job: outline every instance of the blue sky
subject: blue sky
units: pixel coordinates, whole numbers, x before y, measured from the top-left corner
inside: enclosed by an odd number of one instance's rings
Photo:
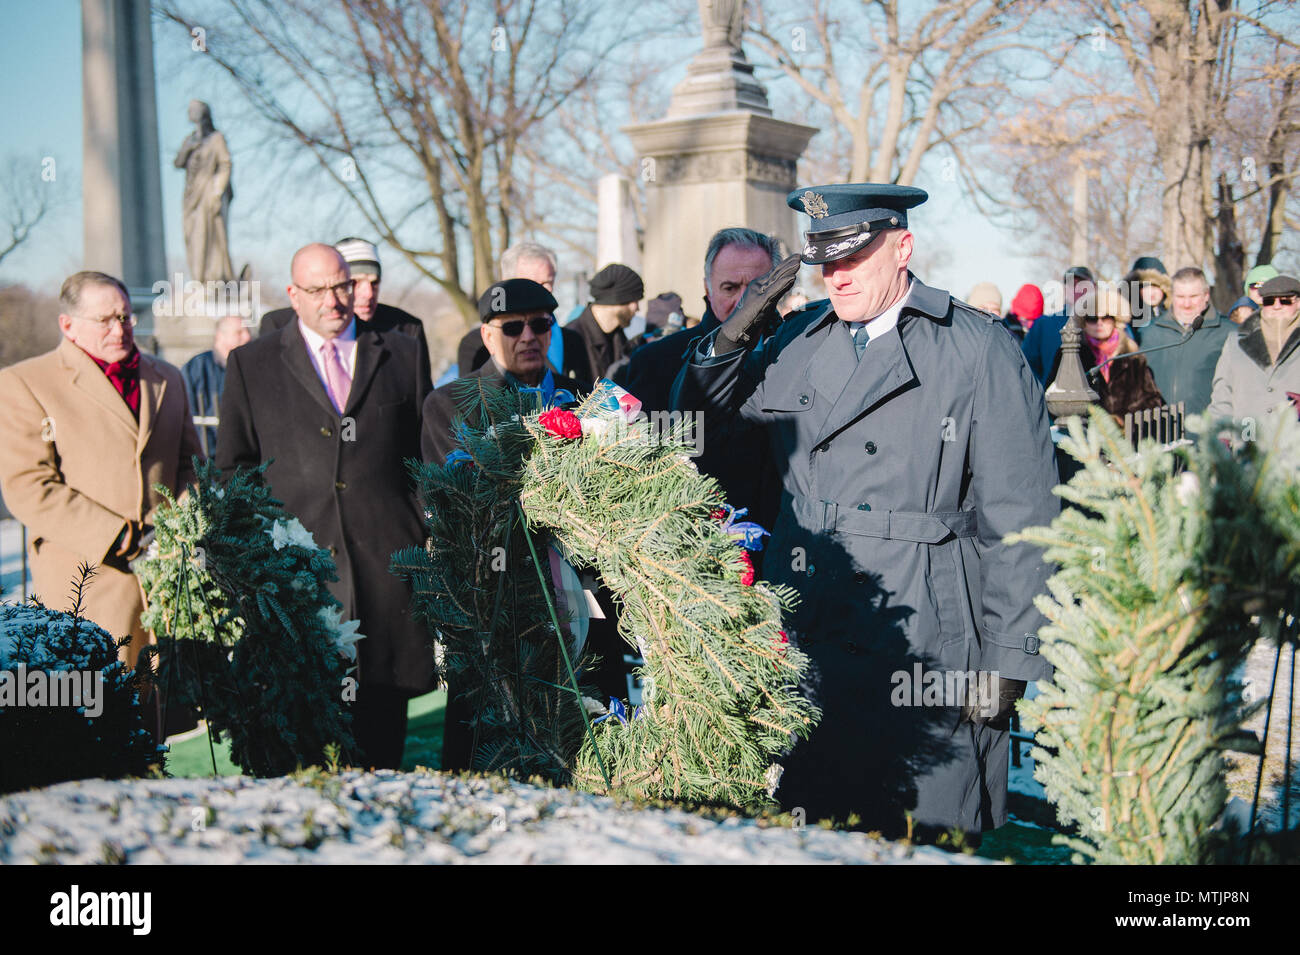
[[[15,156],[38,177],[43,157],[54,156],[59,176],[53,186],[62,203],[55,215],[43,222],[28,244],[0,264],[0,281],[22,281],[53,293],[62,277],[81,267],[82,251],[80,165],[81,147],[80,3],[74,0],[6,5],[6,30],[0,33],[0,61],[5,63],[5,80],[0,86],[0,113],[7,123],[0,160]],[[179,210],[185,176],[171,164],[176,149],[191,127],[185,113],[190,98],[210,101],[217,126],[225,133],[233,156],[235,197],[231,213],[231,250],[237,268],[250,259],[262,268],[260,277],[274,287],[287,278],[280,269],[296,247],[315,238],[330,240],[363,226],[342,222],[338,200],[321,200],[302,180],[286,181],[283,166],[269,160],[265,146],[222,118],[234,116],[237,93],[213,71],[201,69],[180,30],[155,23],[154,36],[165,236],[170,271],[185,261]],[[955,183],[942,182],[935,159],[916,183],[931,191],[931,201],[909,215],[917,237],[922,280],[962,295],[977,281],[992,280],[1001,288],[1005,304],[1023,281],[1048,282],[1020,252],[1021,239],[993,227],[971,209]],[[392,271],[393,283],[408,285],[417,279],[398,268]]]

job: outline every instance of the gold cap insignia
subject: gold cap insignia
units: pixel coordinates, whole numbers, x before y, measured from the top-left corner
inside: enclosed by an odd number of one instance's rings
[[[806,191],[799,199],[802,204],[806,213],[815,219],[826,218],[829,214],[829,209],[823,197],[810,191]]]

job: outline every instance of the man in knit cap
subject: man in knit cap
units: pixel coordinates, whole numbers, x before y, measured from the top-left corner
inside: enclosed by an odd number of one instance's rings
[[[591,302],[570,325],[581,337],[586,352],[587,366],[579,369],[576,355],[572,358],[578,377],[594,383],[612,366],[630,353],[630,344],[623,331],[637,313],[639,303],[644,295],[644,284],[639,274],[627,266],[617,263],[606,266],[589,281]]]

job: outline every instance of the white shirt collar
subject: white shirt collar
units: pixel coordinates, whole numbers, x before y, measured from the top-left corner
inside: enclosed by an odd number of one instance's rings
[[[314,356],[319,355],[321,347],[325,344],[326,339],[307,326],[299,317],[297,322],[300,333],[306,342],[310,352]],[[348,325],[334,340],[337,346],[356,342],[356,319],[354,315]]]
[[[850,323],[850,329],[856,337],[859,327],[865,328],[869,341],[887,333],[896,327],[902,308],[907,304],[914,286],[910,279],[908,287],[896,303],[874,318],[863,322]]]

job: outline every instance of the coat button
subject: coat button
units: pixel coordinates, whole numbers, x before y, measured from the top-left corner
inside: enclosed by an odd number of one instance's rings
[[[824,442],[816,446],[815,451],[823,453],[829,451],[829,442]]]
[[[872,441],[868,441],[865,445],[865,449],[868,454],[874,455],[877,450],[877,445]]]
[[[858,504],[857,509],[863,511],[871,511],[871,505],[866,502]]]
[[[335,486],[336,490],[342,491],[347,489],[347,483],[342,481],[336,481]]]
[[[320,432],[321,436],[327,438],[332,436],[333,432],[329,427],[321,427]]]
[[[1268,393],[1272,393],[1276,390],[1271,386],[1266,389]]]
[[[807,405],[809,401],[809,396],[806,394],[801,394],[798,398],[799,403],[802,405]]]
[[[859,584],[865,584],[868,578],[867,573],[860,571],[854,573],[853,578],[854,581]]]

